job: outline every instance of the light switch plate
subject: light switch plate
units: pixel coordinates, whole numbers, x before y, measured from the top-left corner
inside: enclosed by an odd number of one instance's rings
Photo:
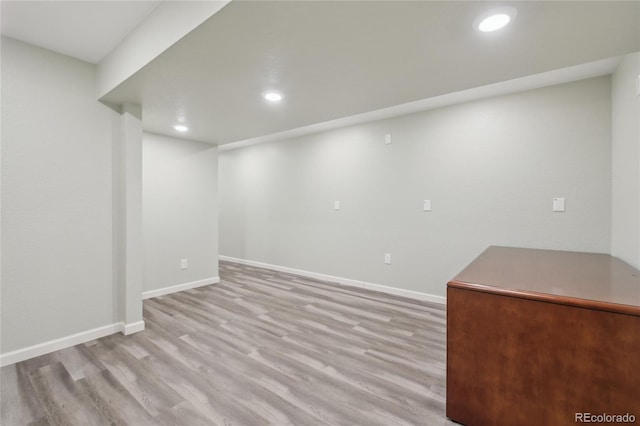
[[[340,202],[339,200],[335,200],[334,203],[334,210],[340,210]]]
[[[431,200],[424,200],[423,205],[423,210],[427,212],[431,211]]]
[[[565,198],[554,198],[553,201],[553,211],[556,212],[564,212],[565,210]]]
[[[389,132],[388,134],[385,134],[385,142],[383,143],[387,144],[387,145],[392,143],[392,136]]]

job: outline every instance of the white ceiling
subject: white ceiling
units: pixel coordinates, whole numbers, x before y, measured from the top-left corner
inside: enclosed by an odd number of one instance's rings
[[[144,130],[177,135],[171,126],[182,119],[191,130],[178,136],[220,144],[246,140],[323,123],[405,104],[413,105],[451,93],[563,69],[640,50],[640,1],[514,1],[233,1],[102,98],[111,103],[142,103]],[[2,0],[2,34],[95,63],[105,56],[128,32],[158,5],[159,1],[53,1],[19,2]],[[519,11],[513,24],[496,33],[482,34],[471,26],[476,17],[490,8],[511,5]],[[286,98],[278,105],[266,103],[261,94],[270,89],[281,90]],[[576,79],[587,75],[584,70],[575,73]]]
[[[1,21],[0,28],[3,35],[18,39],[47,49],[93,63],[97,63],[108,53],[143,19],[161,2],[154,0],[140,1],[13,1],[1,0]]]
[[[396,1],[306,2],[233,1],[102,99],[118,103],[129,102],[142,103],[145,129],[164,134],[177,134],[171,126],[182,117],[190,129],[187,138],[222,144],[257,137],[467,89],[620,55],[640,50],[640,2],[590,1],[518,2]],[[504,30],[494,33],[479,33],[472,26],[474,19],[489,8],[510,4],[518,10],[517,19]],[[281,90],[286,98],[278,105],[266,103],[261,94],[270,89]]]

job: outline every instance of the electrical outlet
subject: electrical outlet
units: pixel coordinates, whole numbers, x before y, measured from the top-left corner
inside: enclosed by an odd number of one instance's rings
[[[181,263],[180,266],[183,270],[188,268],[188,259],[181,259]]]
[[[391,255],[390,253],[386,253],[384,256],[384,263],[387,264],[391,264]]]

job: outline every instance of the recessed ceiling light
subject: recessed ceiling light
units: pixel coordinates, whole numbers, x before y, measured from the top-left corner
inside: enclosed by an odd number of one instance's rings
[[[516,17],[518,11],[511,7],[504,7],[502,8],[494,9],[480,15],[473,23],[474,28],[482,32],[490,32],[498,30],[504,27]]]
[[[182,124],[178,124],[173,126],[173,128],[177,131],[181,132],[185,132],[189,130],[188,127]]]
[[[268,92],[264,94],[264,98],[269,101],[273,102],[277,102],[282,100],[283,99],[283,95],[281,93],[275,92]]]

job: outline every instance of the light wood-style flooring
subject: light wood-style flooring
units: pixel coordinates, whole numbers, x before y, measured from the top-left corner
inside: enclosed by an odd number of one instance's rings
[[[292,425],[450,425],[445,416],[445,307],[249,266],[220,262],[221,283],[144,301],[145,331],[128,336],[118,334],[1,368],[0,422],[3,426],[26,425]]]

